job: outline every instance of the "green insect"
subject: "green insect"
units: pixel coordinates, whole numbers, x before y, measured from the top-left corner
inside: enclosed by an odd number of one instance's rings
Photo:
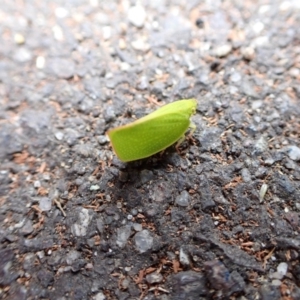
[[[107,132],[113,148],[120,160],[127,162],[145,158],[157,153],[167,148],[176,142],[177,142],[177,146],[184,140],[186,131],[191,127],[191,135],[197,127],[190,121],[191,115],[195,113],[197,104],[196,99],[184,99],[168,104],[160,108],[146,116],[139,119],[129,124],[112,129]]]

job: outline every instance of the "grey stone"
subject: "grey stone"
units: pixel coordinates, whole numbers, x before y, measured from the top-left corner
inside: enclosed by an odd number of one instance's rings
[[[187,207],[189,204],[189,199],[190,197],[188,192],[184,190],[184,191],[180,192],[182,193],[176,197],[175,202],[178,205],[183,207]]]
[[[103,112],[103,116],[106,122],[110,122],[114,120],[116,116],[115,111],[113,106],[107,106]]]
[[[54,281],[54,277],[53,273],[45,269],[41,269],[41,270],[37,272],[37,277],[39,280],[41,284],[44,288],[46,288],[51,285]]]
[[[107,139],[106,135],[101,135],[97,137],[98,143],[101,145],[103,145],[107,143],[108,141],[108,137]]]
[[[277,300],[281,299],[281,295],[280,290],[278,286],[275,286],[266,284],[262,286],[261,286],[259,290],[259,294],[260,294],[262,300]]]
[[[0,250],[0,258],[1,256],[0,263],[0,284],[4,286],[4,285],[8,285],[12,282],[18,277],[17,273],[13,272],[11,269],[14,257],[14,254],[12,250],[10,249],[4,249]]]
[[[287,146],[286,150],[288,154],[289,158],[295,161],[300,161],[300,148],[296,146],[293,145],[288,147]]]
[[[211,150],[220,152],[222,148],[221,138],[220,136],[222,132],[219,128],[215,127],[208,127],[201,131],[199,136],[198,139],[200,143],[201,148],[206,151],[211,151]]]
[[[202,273],[198,273],[193,271],[189,271],[185,272],[180,272],[177,274],[172,276],[172,289],[173,291],[171,295],[171,299],[181,300],[190,299],[201,299],[200,296],[206,296],[208,291],[206,284],[207,283],[205,277]]]
[[[103,227],[105,226],[104,222],[103,217],[99,217],[98,219],[97,217],[96,223],[97,229],[100,234],[101,234],[103,233],[105,228]]]
[[[131,234],[131,225],[127,225],[117,229],[117,238],[116,243],[121,249],[125,247],[129,238]]]
[[[52,200],[48,197],[43,197],[39,199],[39,208],[43,211],[47,211],[51,210],[52,206]]]
[[[143,253],[152,248],[153,244],[153,238],[148,230],[143,230],[140,232],[136,233],[134,237],[135,245],[137,249],[140,253]]]
[[[133,223],[132,226],[134,230],[138,232],[142,231],[142,227],[143,228],[141,224],[137,223]]]
[[[147,274],[146,277],[146,281],[150,284],[156,283],[160,283],[163,279],[163,277],[160,273],[152,272],[154,273]]]
[[[224,253],[224,255],[228,257],[234,263],[238,265],[253,269],[262,272],[263,270],[262,265],[255,260],[252,256],[235,246],[229,245],[224,244],[218,241],[215,237],[211,236],[209,238],[212,244],[216,246],[221,249]]]
[[[147,89],[149,85],[149,81],[147,77],[146,76],[142,76],[139,80],[139,82],[137,84],[137,89],[140,90],[145,90]]]
[[[242,48],[241,49],[241,54],[242,54],[244,59],[249,60],[250,60],[254,59],[255,55],[255,49],[251,47],[244,47]]]
[[[4,159],[8,153],[8,155],[10,155],[16,153],[21,152],[23,148],[23,144],[20,140],[18,135],[15,131],[15,130],[12,126],[6,125],[8,126],[2,126],[0,132],[0,158]]]
[[[59,141],[63,140],[64,136],[64,133],[60,131],[59,131],[55,133],[55,138]]]
[[[89,215],[89,210],[84,208],[80,208],[82,209],[78,210],[78,222],[73,224],[71,227],[71,231],[73,235],[78,236],[85,236],[87,232],[87,229],[91,221],[92,217],[92,216]]]
[[[27,219],[25,222],[25,223],[21,229],[22,230],[20,230],[23,235],[28,235],[34,231],[34,228],[31,220]]]
[[[65,259],[67,264],[70,265],[71,265],[77,260],[81,257],[81,253],[79,251],[75,250],[72,250],[67,254]]]
[[[105,295],[101,292],[98,292],[94,297],[93,299],[96,300],[106,300],[107,299]]]
[[[179,253],[179,259],[180,263],[184,266],[189,266],[190,264],[190,260],[188,255],[185,250],[181,247]]]
[[[75,70],[75,66],[74,62],[70,59],[62,58],[53,58],[47,62],[47,67],[49,68],[50,72],[57,76],[57,77],[65,79],[68,79],[74,76]]]
[[[172,184],[171,186],[170,182],[165,182],[163,181],[153,186],[152,191],[150,191],[149,195],[150,199],[154,201],[154,202],[161,203],[165,202],[171,198],[172,196]]]
[[[24,240],[21,245],[21,251],[23,252],[34,251],[38,251],[47,249],[53,247],[54,244],[53,239],[52,237],[46,236],[41,237],[43,238],[24,239]]]
[[[251,182],[251,175],[250,171],[246,168],[245,168],[241,170],[241,174],[244,182]]]
[[[259,155],[266,151],[268,148],[268,143],[265,136],[262,136],[255,142],[254,147],[253,155]]]
[[[146,170],[142,170],[140,174],[141,179],[141,183],[144,184],[150,181],[154,178],[154,175],[152,171],[150,170],[144,169]]]
[[[87,143],[83,144],[79,144],[74,147],[75,152],[85,158],[90,157],[93,155],[94,151],[94,145],[93,145],[90,143]]]

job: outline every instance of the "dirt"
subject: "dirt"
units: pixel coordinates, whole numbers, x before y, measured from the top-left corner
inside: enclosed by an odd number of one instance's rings
[[[0,299],[93,299],[97,300],[122,299],[172,300],[215,299],[300,299],[300,217],[300,7],[298,1],[138,1],[73,0],[69,1],[14,1],[2,0],[0,11],[0,223]],[[191,119],[197,127],[192,138],[187,138],[177,151],[174,146],[161,153],[139,161],[123,163],[115,155],[105,134],[108,129],[128,123],[153,111],[164,104],[187,98],[197,98],[197,112]]]

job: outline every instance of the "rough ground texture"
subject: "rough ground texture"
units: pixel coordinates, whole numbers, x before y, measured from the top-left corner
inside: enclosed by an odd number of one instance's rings
[[[2,0],[0,10],[0,223],[0,299],[157,299],[161,300],[226,299],[300,299],[300,239],[299,235],[300,187],[300,8],[299,0],[225,1],[140,1],[138,7],[134,1],[75,0],[65,1],[21,1]],[[197,98],[198,106],[193,121],[197,126],[193,139],[186,139],[178,153],[173,146],[160,155],[127,164],[120,162],[114,154],[105,135],[108,129],[131,121],[153,111],[162,104],[190,97]]]

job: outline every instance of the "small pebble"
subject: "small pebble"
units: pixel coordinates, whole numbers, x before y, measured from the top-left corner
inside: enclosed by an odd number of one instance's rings
[[[266,136],[262,136],[255,142],[254,149],[255,149],[253,154],[258,155],[262,154],[263,152],[267,150],[268,146],[268,142],[265,137]]]
[[[44,251],[39,251],[36,253],[38,257],[40,260],[44,258],[45,256],[45,255]]]
[[[75,250],[70,250],[68,254],[66,255],[65,260],[67,264],[68,265],[72,265],[75,261],[79,259],[81,255],[79,251]]]
[[[94,269],[93,268],[93,264],[91,263],[87,263],[85,267],[85,269],[90,270]]]
[[[257,34],[259,34],[263,31],[264,27],[264,23],[263,23],[260,21],[256,21],[256,22],[252,24],[252,30]]]
[[[121,286],[124,290],[128,289],[129,283],[130,285],[130,280],[128,278],[124,278],[121,282]]]
[[[62,7],[57,7],[55,10],[55,16],[58,18],[62,19],[68,16],[69,15],[69,11],[66,8]]]
[[[55,138],[60,141],[63,139],[64,135],[64,133],[60,131],[55,133]]]
[[[96,191],[100,189],[100,186],[98,185],[91,185],[90,187],[90,191]]]
[[[286,274],[288,269],[288,264],[284,262],[281,262],[277,267],[277,271],[282,277],[278,279],[282,279]]]
[[[270,283],[274,286],[279,286],[283,283],[279,280],[277,279],[272,280],[272,283]]]
[[[40,188],[41,186],[41,182],[39,180],[35,180],[37,181],[34,181],[34,187],[36,188]]]
[[[175,202],[178,205],[183,207],[187,207],[189,204],[189,193],[187,191],[183,191],[180,195],[176,197]]]
[[[234,82],[239,82],[240,81],[242,77],[241,77],[240,73],[236,72],[233,72],[230,77],[231,81]]]
[[[251,47],[255,49],[255,48],[262,47],[269,44],[270,42],[269,37],[267,36],[260,36],[254,39],[253,40],[251,44]]]
[[[274,159],[270,157],[271,158],[267,158],[265,161],[265,165],[270,166],[274,164],[275,160]]]
[[[93,299],[96,300],[106,300],[107,299],[105,295],[101,292],[98,292]]]
[[[71,227],[71,231],[74,236],[85,236],[87,232],[87,229],[92,219],[92,217],[89,213],[89,210],[84,208],[79,208],[77,214],[76,223],[72,224]]]
[[[47,211],[51,210],[52,204],[52,200],[50,198],[46,197],[42,197],[39,201],[39,208],[43,211]]]
[[[43,69],[45,65],[45,58],[42,56],[38,56],[36,59],[36,68],[41,69]]]
[[[24,225],[21,229],[22,230],[20,230],[23,235],[28,235],[33,232],[34,228],[33,227],[32,221],[31,220],[27,220]]]
[[[136,50],[146,52],[150,49],[150,45],[141,39],[137,40],[136,40],[132,42],[131,43],[132,48]]]
[[[250,60],[254,59],[255,55],[255,51],[254,48],[250,47],[246,47],[241,49],[241,54],[242,54],[244,59],[249,60]]]
[[[289,70],[289,74],[294,77],[297,78],[300,74],[300,69],[298,68],[292,68]]]
[[[119,47],[122,51],[123,50],[127,48],[126,41],[122,38],[121,40],[120,38],[118,45],[119,43]]]
[[[110,26],[104,26],[102,29],[102,35],[104,40],[109,40],[111,38],[112,34],[112,30]]]
[[[127,272],[128,272],[133,268],[130,266],[128,266],[123,269]]]
[[[264,198],[268,188],[268,185],[264,183],[263,183],[260,190],[259,195],[260,202],[261,204],[264,200]]]
[[[55,39],[58,41],[63,41],[64,39],[64,35],[63,31],[61,27],[57,25],[56,25],[52,27],[52,31]]]
[[[300,148],[296,146],[292,145],[292,146],[287,147],[287,151],[288,155],[290,158],[291,159],[295,161],[299,161],[300,159]]]
[[[128,172],[123,171],[119,171],[119,177],[118,177],[121,182],[127,182],[128,178]]]
[[[126,225],[122,227],[117,229],[117,238],[116,243],[121,249],[124,248],[127,243],[128,240],[131,234],[131,227],[130,225]]]
[[[190,265],[190,261],[187,253],[181,248],[180,249],[179,256],[179,260],[181,264],[185,266],[189,266]]]
[[[146,276],[146,280],[149,284],[158,283],[162,281],[163,280],[163,276],[159,273],[153,272],[155,273],[151,273],[147,275]]]
[[[16,51],[13,58],[14,58],[14,60],[20,63],[24,63],[30,61],[32,58],[32,52],[27,49],[23,47],[21,47],[16,50]]]
[[[244,182],[251,182],[251,175],[250,171],[246,168],[243,168],[241,171],[242,178]]]
[[[23,35],[19,33],[17,33],[14,35],[14,39],[15,43],[20,45],[25,43],[25,39]]]
[[[108,140],[106,136],[105,135],[101,135],[97,137],[98,143],[101,145],[103,145],[108,142]]]
[[[139,28],[142,28],[144,25],[146,18],[146,14],[145,9],[140,5],[136,5],[138,6],[133,6],[129,8],[128,13],[128,19],[131,24]]]
[[[153,238],[148,230],[143,230],[140,232],[136,233],[134,237],[135,245],[137,249],[140,253],[143,253],[152,248],[153,242]]]
[[[141,231],[142,231],[143,228],[141,224],[137,223],[134,223],[133,225],[133,229],[138,232]]]
[[[232,50],[232,46],[229,44],[224,44],[224,45],[217,47],[214,51],[215,56],[219,57],[219,58],[227,56]]]

